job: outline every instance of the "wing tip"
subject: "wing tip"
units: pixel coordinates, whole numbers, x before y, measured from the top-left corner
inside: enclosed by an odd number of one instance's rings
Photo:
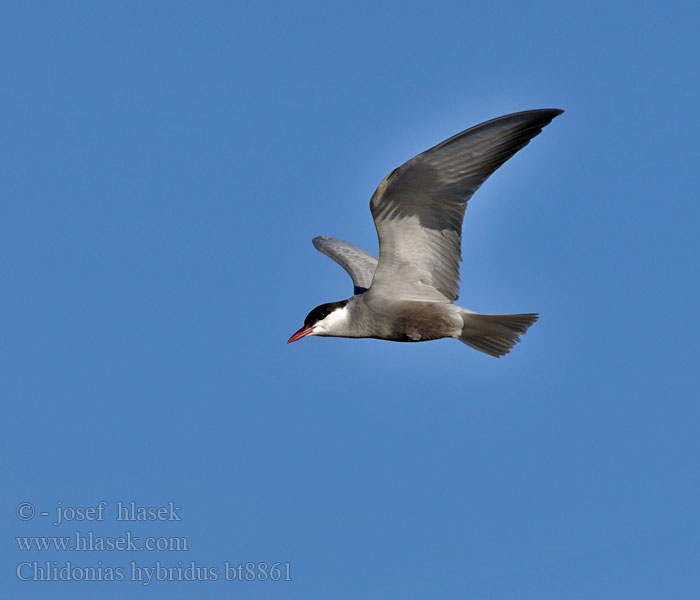
[[[317,236],[312,239],[312,243],[316,249],[320,249],[320,246],[325,242],[327,242],[332,239],[330,236]]]
[[[538,109],[532,109],[513,113],[509,115],[505,115],[501,118],[530,114],[540,113],[544,116],[545,114],[550,115],[552,119],[560,115],[566,111],[564,109],[556,108],[542,108]]]
[[[515,117],[525,117],[528,124],[532,126],[542,129],[552,122],[557,117],[565,112],[563,109],[555,108],[544,108],[524,111],[511,115],[507,115],[502,118]]]
[[[564,109],[555,108],[551,108],[549,109],[540,109],[544,111],[544,113],[548,115],[548,122],[559,116],[565,112]]]
[[[481,124],[483,125],[515,119],[524,119],[523,123],[542,129],[554,119],[565,112],[563,109],[555,108],[541,108],[522,111],[517,112],[501,116]],[[475,128],[481,126],[477,125]]]

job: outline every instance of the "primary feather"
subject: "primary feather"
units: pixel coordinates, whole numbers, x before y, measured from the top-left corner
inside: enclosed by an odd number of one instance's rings
[[[462,221],[468,201],[485,180],[510,157],[522,148],[562,111],[554,109],[542,109],[517,113],[494,119],[464,131],[413,158],[392,172],[380,183],[371,200],[370,206],[379,238],[379,261],[371,286],[372,292],[408,300],[444,302],[454,302],[458,297]]]

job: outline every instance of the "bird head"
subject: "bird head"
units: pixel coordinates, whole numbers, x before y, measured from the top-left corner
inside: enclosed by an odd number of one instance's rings
[[[348,317],[348,311],[346,306],[349,300],[335,302],[322,304],[313,309],[307,316],[304,322],[304,326],[292,335],[288,341],[290,343],[310,335],[325,336],[341,335]]]

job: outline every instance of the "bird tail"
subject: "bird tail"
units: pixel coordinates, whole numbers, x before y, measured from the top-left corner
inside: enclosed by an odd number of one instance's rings
[[[521,340],[519,336],[526,333],[528,329],[538,318],[538,314],[534,313],[522,314],[496,315],[472,313],[465,310],[462,314],[464,326],[458,338],[462,342],[480,351],[495,357],[500,357],[508,354],[513,346]]]

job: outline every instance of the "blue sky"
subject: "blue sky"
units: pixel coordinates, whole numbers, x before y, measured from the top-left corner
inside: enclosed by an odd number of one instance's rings
[[[5,3],[0,24],[2,156],[0,240],[2,291],[3,501],[3,587],[11,598],[422,598],[545,599],[696,598],[700,592],[698,317],[698,40],[696,3],[387,3],[74,3]],[[567,110],[483,186],[470,203],[464,226],[461,304],[479,312],[541,312],[540,320],[507,358],[498,361],[451,340],[419,344],[313,338],[288,346],[284,343],[314,305],[347,297],[353,288],[344,272],[310,245],[315,235],[334,235],[377,252],[368,199],[383,176],[408,158],[467,127],[509,112],[544,107]],[[87,552],[18,550],[17,536],[74,536],[76,531],[97,536],[185,537],[188,552]],[[40,582],[17,580],[17,564],[57,565],[123,567],[126,581]],[[179,565],[218,568],[217,582],[129,581],[129,566]],[[224,562],[290,563],[292,582],[225,582]],[[127,523],[114,520],[118,500],[148,506],[180,505],[182,521]],[[105,520],[52,524],[58,507],[94,507],[106,500]],[[27,521],[15,516],[21,502],[30,502],[38,513]]]

